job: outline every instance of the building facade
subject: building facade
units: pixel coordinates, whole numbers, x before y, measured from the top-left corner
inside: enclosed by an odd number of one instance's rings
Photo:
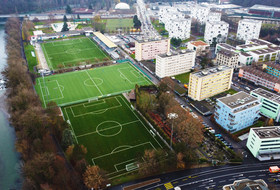
[[[228,34],[229,24],[223,21],[215,21],[213,22],[206,22],[204,37],[205,42],[209,44],[211,44],[214,42],[214,38],[215,38],[217,43],[219,43],[226,42]]]
[[[258,39],[259,37],[260,32],[262,23],[262,21],[250,19],[243,19],[239,21],[237,33],[236,37],[241,40],[245,40],[243,41],[254,39]]]
[[[260,111],[260,113],[266,117],[273,119],[277,122],[279,122],[280,120],[280,95],[268,91],[260,88],[253,90],[250,94],[255,97],[259,99],[262,104]]]
[[[263,127],[251,128],[249,134],[248,139],[246,145],[248,149],[249,149],[253,156],[261,161],[269,160],[274,159],[280,159],[280,153],[279,155],[280,149],[280,127],[278,126],[266,126],[268,127]]]
[[[169,38],[179,38],[183,40],[188,38],[190,37],[191,25],[191,20],[190,18],[188,19],[183,18],[179,19],[175,19],[169,20],[169,21],[165,23],[165,28],[169,33]]]
[[[220,65],[226,65],[232,68],[238,68],[240,67],[239,60],[239,54],[235,52],[223,49],[224,50],[219,51],[217,54],[216,61],[217,59],[217,64]]]
[[[192,50],[196,51],[196,55],[199,56],[202,54],[203,54],[210,49],[210,45],[202,41],[190,41],[192,42],[188,42],[188,46],[186,47],[190,50]]]
[[[164,15],[171,13],[175,13],[178,12],[178,9],[174,7],[164,6],[165,7],[160,7],[158,14],[159,14],[159,23],[165,23],[166,21],[167,20],[164,20],[169,18]]]
[[[233,69],[227,66],[218,66],[220,67],[215,67],[207,69],[205,69],[201,71],[194,72],[190,74],[189,83],[189,89],[188,96],[194,100],[196,100],[200,101],[207,98],[228,90],[230,88],[232,79]]]
[[[251,67],[248,67],[244,66],[246,67],[241,67],[239,70],[238,77],[243,78],[250,81],[256,83],[254,84],[259,85],[277,92],[280,92],[280,79],[264,72]]]
[[[157,38],[159,39],[154,39],[136,40],[135,43],[135,59],[139,61],[144,60],[156,59],[156,55],[163,54],[169,52],[170,48],[170,39],[163,39]]]
[[[221,19],[221,13],[217,12],[211,12],[207,15],[207,19],[206,22],[220,21]]]
[[[175,54],[170,52],[169,52],[165,54],[160,54],[156,56],[156,66],[155,71],[156,75],[162,78],[169,76],[173,76],[184,73],[188,72],[194,67],[196,54],[195,51],[191,50],[182,50],[182,51]]]
[[[280,76],[280,65],[272,62],[267,62],[263,63],[263,68],[265,71],[267,73],[274,76],[279,78]]]
[[[231,132],[235,132],[241,130],[254,124],[260,117],[259,111],[260,109],[261,104],[259,100],[255,97],[242,91],[239,92],[230,96],[224,97],[217,99],[217,102],[214,117],[217,123],[225,129]]]
[[[223,190],[258,190],[269,190],[268,186],[264,180],[260,179],[254,180],[247,179],[243,179],[241,180],[237,180],[232,184],[227,185],[223,186]]]

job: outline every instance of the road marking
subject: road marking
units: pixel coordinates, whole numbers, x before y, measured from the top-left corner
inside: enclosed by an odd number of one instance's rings
[[[203,185],[199,185],[199,187],[201,187],[205,186],[205,184]]]
[[[172,186],[171,182],[164,184],[165,188],[168,190],[173,188],[173,184]]]
[[[234,181],[236,179],[234,178],[228,180],[231,181],[231,180]]]
[[[172,183],[175,184],[179,182],[177,181],[175,182]]]
[[[248,176],[249,178],[256,177],[255,175],[251,175],[253,176]]]
[[[267,174],[259,174],[261,175],[257,175],[260,176],[265,176]]]
[[[189,179],[187,178],[186,178],[181,181],[185,181]]]
[[[221,181],[218,182],[221,183],[226,182],[226,180],[225,180]]]

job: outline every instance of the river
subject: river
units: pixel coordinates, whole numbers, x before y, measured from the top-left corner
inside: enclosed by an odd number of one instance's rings
[[[21,189],[21,181],[19,172],[18,168],[20,160],[20,155],[15,150],[14,144],[16,139],[15,135],[15,131],[13,127],[11,127],[8,121],[8,115],[4,111],[0,109],[0,190],[8,190]],[[1,72],[6,63],[5,45],[4,36],[5,35],[4,30],[4,26],[0,24],[0,70]],[[4,90],[0,90],[0,97],[4,95]],[[0,78],[2,78],[1,73]]]

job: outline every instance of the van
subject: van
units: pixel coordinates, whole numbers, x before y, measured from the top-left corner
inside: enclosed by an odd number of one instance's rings
[[[175,80],[175,77],[171,77],[172,80]]]
[[[250,88],[249,87],[245,87],[246,90],[250,91]]]

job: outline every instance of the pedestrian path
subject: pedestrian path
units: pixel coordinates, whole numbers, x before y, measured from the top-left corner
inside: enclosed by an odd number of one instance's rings
[[[39,64],[38,62],[38,68],[41,69],[50,70],[46,60],[40,44],[39,43],[35,43],[35,47],[36,53],[38,60]]]

